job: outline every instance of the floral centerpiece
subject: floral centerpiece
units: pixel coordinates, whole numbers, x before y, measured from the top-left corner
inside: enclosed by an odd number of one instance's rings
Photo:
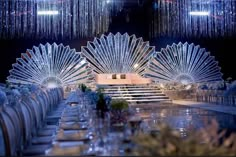
[[[165,124],[159,124],[160,133],[140,134],[137,136],[132,137],[131,142],[133,147],[129,148],[125,151],[126,155],[139,156],[236,156],[236,133],[231,133],[230,135],[226,135],[226,130],[219,130],[219,126],[216,120],[212,120],[212,123],[205,128],[198,130],[192,130],[187,134],[191,135],[184,138],[180,137],[180,133],[174,130]]]

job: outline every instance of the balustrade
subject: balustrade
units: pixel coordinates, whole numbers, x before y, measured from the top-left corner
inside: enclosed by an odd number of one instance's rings
[[[223,104],[229,106],[236,106],[236,96],[225,96],[223,95],[223,91],[213,91],[210,90],[206,91],[198,91],[195,98],[193,99],[199,102],[205,102],[219,104]]]

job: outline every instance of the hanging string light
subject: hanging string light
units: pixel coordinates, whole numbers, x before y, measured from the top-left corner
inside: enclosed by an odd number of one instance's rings
[[[107,31],[110,23],[112,14],[117,12],[121,10],[123,4],[122,0],[117,3],[113,0],[94,0],[34,0],[0,0],[0,38],[9,39],[15,38],[19,38],[60,39],[72,39],[77,38],[92,37],[98,34],[101,34]]]
[[[151,29],[150,32],[150,36],[151,38],[159,36],[185,37],[207,37],[211,38],[222,37],[231,37],[236,35],[236,0],[153,0],[152,7],[154,12],[150,16],[152,20],[149,23]]]

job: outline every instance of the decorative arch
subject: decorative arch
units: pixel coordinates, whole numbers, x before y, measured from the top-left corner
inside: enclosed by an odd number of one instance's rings
[[[28,50],[24,53],[21,54],[21,58],[17,58],[15,63],[12,65],[14,69],[9,70],[10,76],[7,77],[8,82],[15,84],[35,84],[45,86],[51,88],[59,86],[76,85],[82,83],[91,83],[93,80],[93,72],[85,58],[81,56],[81,53],[75,51],[76,50],[62,44],[57,45],[56,43],[50,44],[48,43],[44,45],[40,44],[38,47],[34,46],[32,50]]]
[[[222,81],[222,75],[224,75],[220,72],[221,68],[218,66],[218,62],[215,59],[215,57],[210,55],[210,52],[206,51],[205,48],[202,48],[198,45],[195,46],[193,43],[189,44],[187,42],[183,44],[183,43],[179,42],[178,44],[173,43],[170,47],[169,44],[166,48],[162,48],[160,52],[157,52],[153,54],[148,63],[147,68],[145,72],[145,76],[148,77],[157,82],[161,82],[165,83],[172,82],[177,82],[185,84],[192,83],[198,83],[209,82]]]

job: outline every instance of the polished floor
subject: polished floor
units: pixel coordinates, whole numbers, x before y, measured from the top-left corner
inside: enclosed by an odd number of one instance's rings
[[[166,123],[174,129],[179,130],[182,136],[186,136],[188,131],[193,130],[197,130],[205,127],[211,123],[214,118],[219,124],[219,129],[226,129],[231,132],[236,132],[236,114],[229,114],[236,110],[236,108],[234,107],[223,106],[210,104],[206,104],[196,102],[180,101],[174,101],[174,103],[139,104],[133,105],[131,107],[136,114],[141,116],[144,120],[143,127],[146,128],[160,125],[162,123]],[[223,113],[228,112],[229,113]]]
[[[203,102],[186,101],[184,100],[174,100],[173,103],[175,104],[187,106],[191,107],[195,107],[209,110],[225,113],[229,114],[236,115],[236,107],[223,105],[224,104],[215,104]]]

